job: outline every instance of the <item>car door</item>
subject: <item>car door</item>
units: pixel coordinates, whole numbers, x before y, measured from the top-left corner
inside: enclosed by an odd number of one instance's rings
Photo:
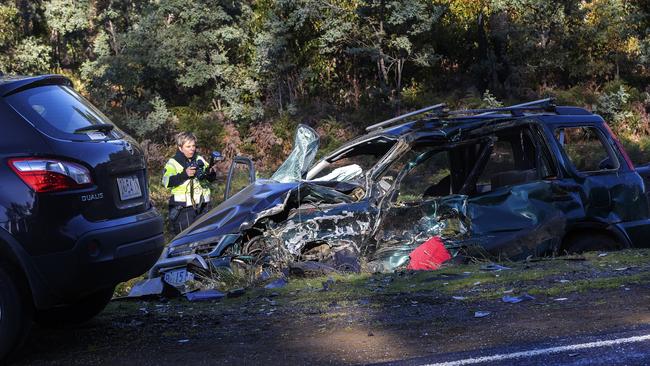
[[[589,123],[571,126],[564,126],[553,129],[553,134],[565,160],[566,173],[562,180],[565,186],[576,186],[576,190],[582,191],[583,212],[575,212],[572,216],[572,220],[597,220],[612,223],[637,219],[647,217],[646,204],[641,190],[642,184],[637,174],[618,156],[616,145],[610,140],[610,136],[593,124]]]
[[[551,251],[558,246],[564,231],[566,217],[554,204],[554,195],[551,180],[555,174],[542,144],[532,126],[524,125],[507,129],[479,138],[474,142],[447,148],[434,148],[428,153],[414,154],[415,159],[404,164],[390,200],[382,206],[385,211],[375,237],[379,246],[387,252],[391,250],[404,261],[408,251],[433,236],[444,238],[447,248],[455,252],[469,249],[516,259]]]
[[[579,192],[580,207],[567,212],[570,225],[576,227],[604,228],[610,225],[620,226],[630,239],[632,245],[638,246],[644,245],[648,234],[647,224],[648,210],[647,198],[643,191],[644,184],[643,180],[626,160],[614,136],[604,123],[580,123],[578,124],[558,126],[552,130],[563,164],[565,172],[558,184],[568,191]],[[620,238],[622,246],[628,245],[626,238]]]

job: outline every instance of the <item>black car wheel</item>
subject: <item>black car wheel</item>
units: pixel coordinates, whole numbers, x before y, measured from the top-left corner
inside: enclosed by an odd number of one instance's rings
[[[10,353],[21,346],[27,335],[31,326],[31,304],[26,297],[26,293],[20,283],[7,264],[0,262],[0,362],[6,358]]]
[[[35,315],[35,320],[38,324],[49,327],[55,327],[67,324],[79,324],[88,321],[101,312],[107,305],[110,301],[114,292],[114,288],[112,287],[107,289],[101,290],[85,297],[73,304],[67,305],[45,310],[38,310]]]

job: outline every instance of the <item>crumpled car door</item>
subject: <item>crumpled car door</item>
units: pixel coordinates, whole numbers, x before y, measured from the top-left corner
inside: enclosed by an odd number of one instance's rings
[[[413,184],[418,184],[419,180],[415,179],[404,185],[410,173],[415,172],[414,177],[429,176],[416,174],[418,167],[424,166],[438,154],[433,150],[419,154],[405,165],[392,188],[391,198],[383,202],[381,219],[374,236],[378,247],[376,259],[390,266],[405,264],[410,252],[425,241],[435,236],[442,238],[447,248],[455,255],[461,252],[482,255],[488,254],[517,259],[542,254],[557,249],[565,230],[566,216],[559,206],[555,206],[557,193],[550,180],[540,179],[539,163],[532,156],[536,147],[529,135],[520,135],[519,130],[511,129],[498,136],[493,135],[462,146],[450,146],[446,174],[449,181],[423,190],[413,191]],[[434,199],[411,200],[405,204],[396,201],[403,191],[424,197],[429,190],[437,192]],[[434,166],[423,170],[432,176],[440,173]],[[508,164],[503,161],[508,145],[511,149]],[[441,193],[440,186],[446,187],[447,194]],[[441,145],[432,149],[447,149]]]
[[[385,267],[397,267],[407,262],[409,253],[431,237],[437,236],[443,239],[447,248],[454,256],[463,251],[479,255],[486,254],[515,260],[542,254],[556,249],[559,245],[565,228],[566,218],[563,212],[553,205],[552,199],[553,195],[551,183],[544,181],[539,181],[505,188],[470,198],[465,195],[452,195],[424,201],[419,204],[399,207],[391,206],[384,215],[375,237],[378,247],[374,260],[382,261]]]

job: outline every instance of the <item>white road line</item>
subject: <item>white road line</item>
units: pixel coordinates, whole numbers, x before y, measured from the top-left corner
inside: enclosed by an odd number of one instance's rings
[[[487,362],[501,361],[506,360],[548,354],[552,354],[570,351],[601,347],[623,344],[630,343],[641,342],[650,340],[650,334],[647,335],[624,338],[571,345],[525,351],[506,354],[500,354],[489,356],[485,356],[454,361],[421,365],[424,366],[457,366],[475,364]]]

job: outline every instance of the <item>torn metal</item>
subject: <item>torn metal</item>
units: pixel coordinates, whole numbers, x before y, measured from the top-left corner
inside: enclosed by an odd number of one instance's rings
[[[318,134],[308,126],[299,125],[293,151],[270,180],[259,179],[212,210],[175,238],[150,273],[150,278],[162,276],[168,284],[184,275],[167,275],[179,269],[210,271],[218,267],[228,267],[232,261],[281,268],[295,261],[317,261],[338,270],[392,271],[406,266],[413,251],[431,238],[438,237],[452,256],[473,255],[517,259],[557,252],[570,231],[587,221],[609,227],[624,222],[623,235],[638,238],[648,233],[647,216],[647,202],[639,175],[591,176],[575,179],[568,173],[562,150],[545,125],[532,118],[505,118],[499,115],[486,115],[479,119],[459,122],[444,120],[416,121],[384,130],[379,129],[346,144],[312,165],[318,146]]]

